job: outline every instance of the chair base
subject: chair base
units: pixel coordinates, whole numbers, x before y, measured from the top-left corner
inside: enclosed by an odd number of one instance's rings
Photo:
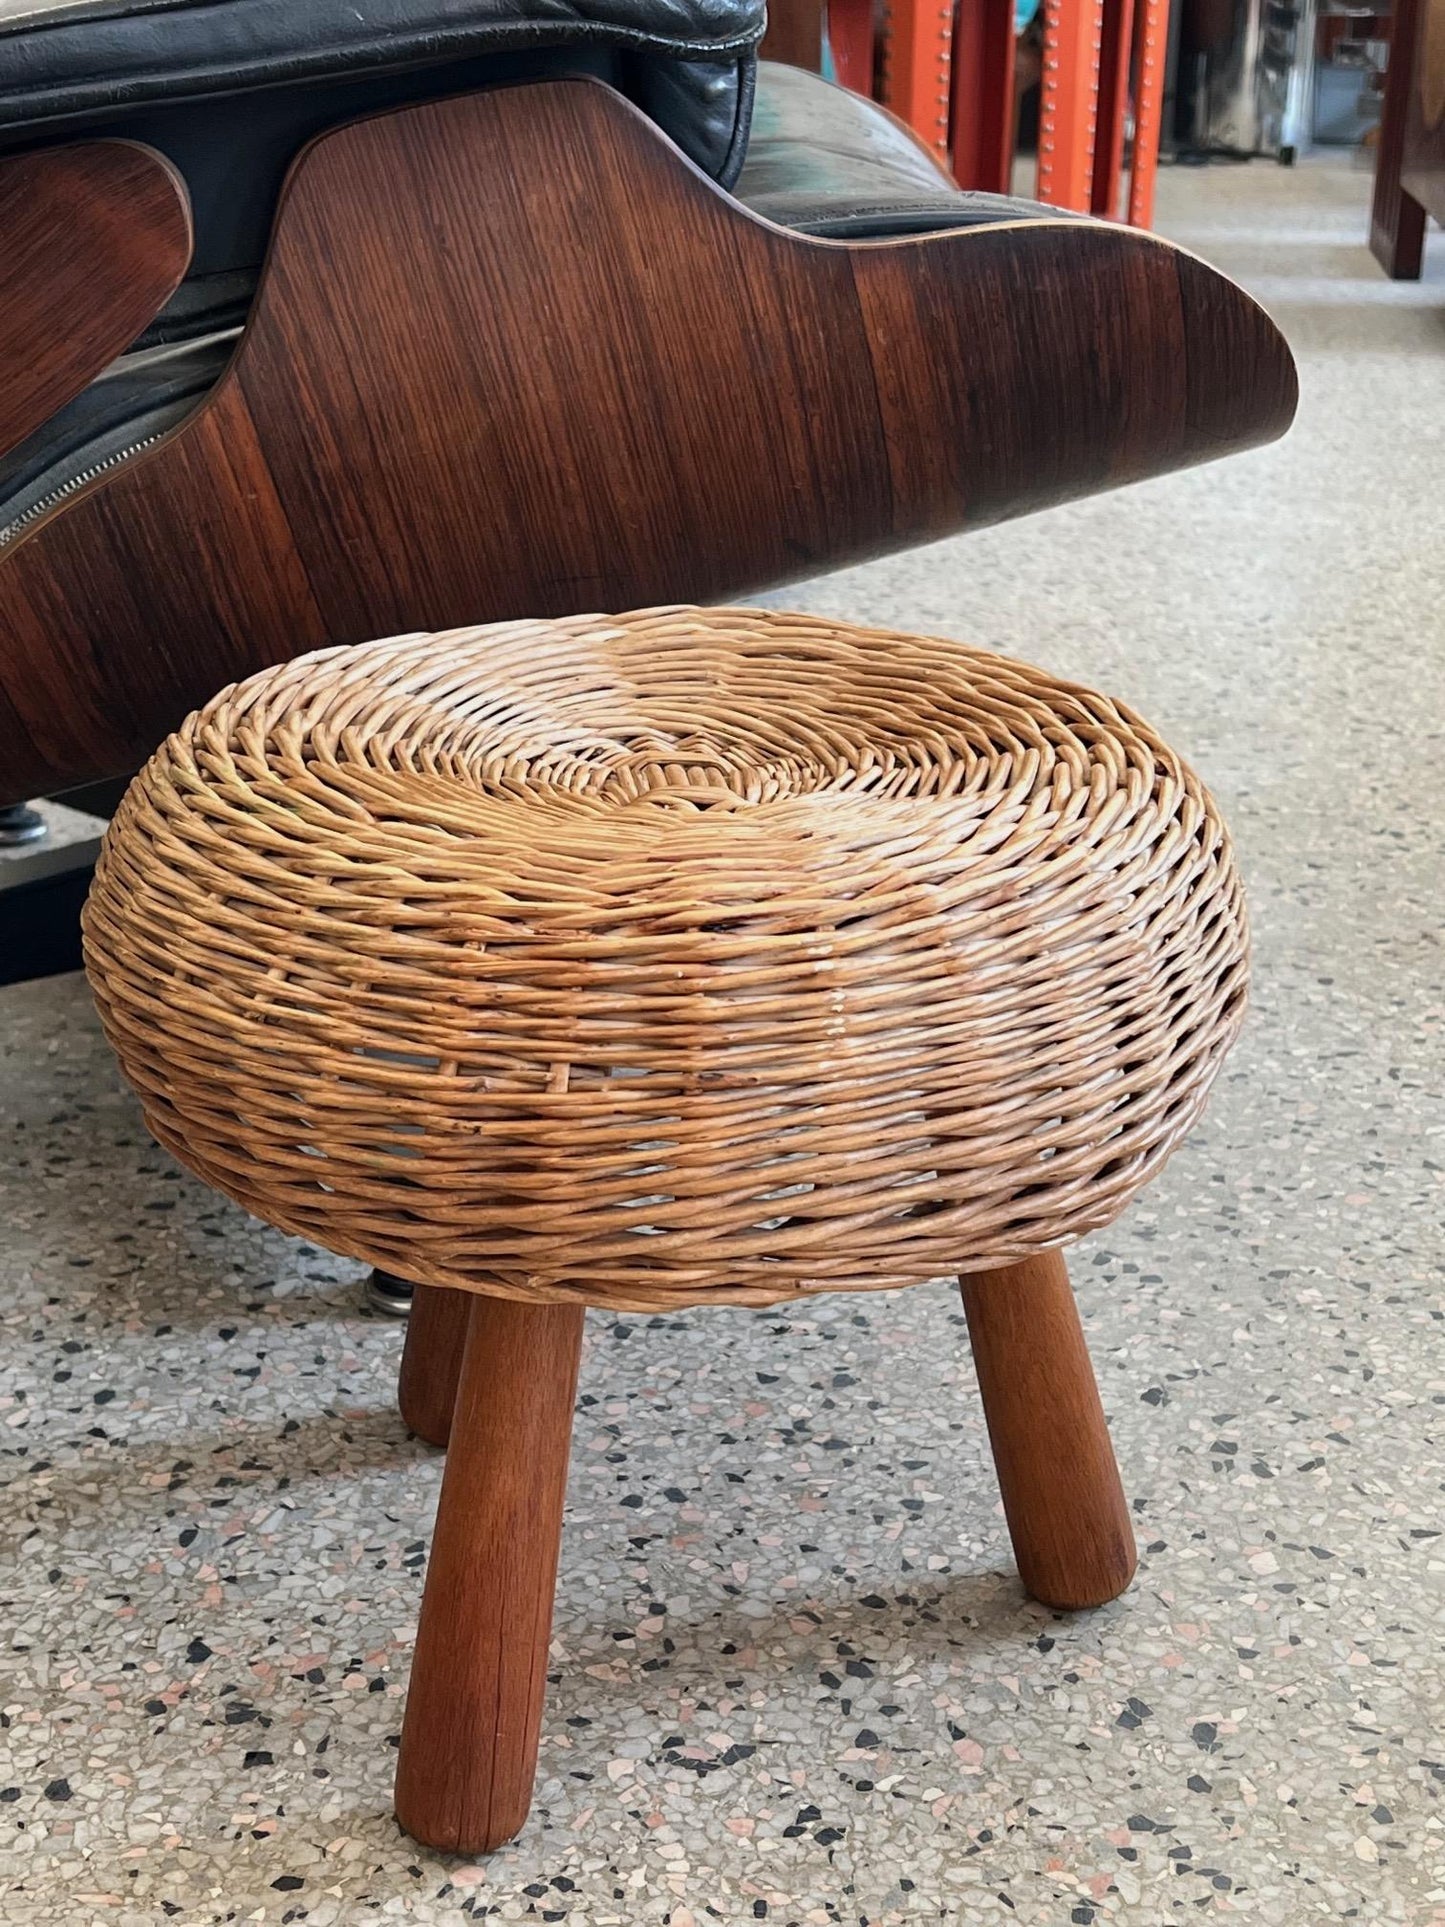
[[[418,1286],[403,1366],[400,1402],[410,1429],[449,1449],[426,1584],[398,1766],[395,1810],[402,1827],[430,1848],[467,1853],[490,1852],[516,1834],[528,1815],[538,1745],[583,1315],[580,1305],[531,1305]],[[1130,1518],[1063,1257],[1047,1253],[998,1271],[965,1278],[962,1293],[1004,1505],[1023,1584],[1042,1603],[1068,1610],[1099,1605],[1125,1591],[1137,1565]]]
[[[368,1308],[381,1316],[403,1319],[409,1317],[412,1308],[415,1289],[411,1283],[379,1268],[373,1268],[363,1287],[363,1298]]]

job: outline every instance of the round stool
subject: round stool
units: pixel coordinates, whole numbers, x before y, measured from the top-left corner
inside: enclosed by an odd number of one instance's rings
[[[745,1304],[959,1277],[1004,1503],[1024,1585],[1055,1607],[1101,1604],[1128,1585],[1135,1561],[1129,1518],[1059,1247],[1115,1218],[1188,1130],[1242,1018],[1248,938],[1227,832],[1200,783],[1140,720],[1108,699],[1018,663],[949,643],[769,611],[669,609],[407,637],[293,660],[222,693],[166,743],[130,788],[106,839],[85,918],[86,961],[107,1034],[159,1140],[192,1170],[268,1222],[417,1283],[400,1387],[407,1422],[448,1451],[398,1768],[398,1817],[430,1845],[486,1851],[522,1825],[534,1773],[583,1309]]]

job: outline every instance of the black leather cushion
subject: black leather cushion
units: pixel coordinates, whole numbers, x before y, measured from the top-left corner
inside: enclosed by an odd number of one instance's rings
[[[315,85],[526,50],[607,47],[632,58],[619,82],[708,172],[727,180],[741,156],[754,47],[764,27],[764,0],[365,0],[105,0],[12,0],[0,6],[0,134],[11,144],[19,134],[72,130],[161,105],[304,83]]]
[[[1062,211],[1025,200],[959,189],[914,134],[880,107],[817,76],[789,66],[761,64],[745,161],[733,192],[755,212],[780,225],[817,236],[842,239],[868,238],[1032,218],[1068,218]]]

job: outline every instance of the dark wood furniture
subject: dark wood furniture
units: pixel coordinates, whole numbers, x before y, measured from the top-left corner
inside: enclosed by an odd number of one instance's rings
[[[1422,271],[1426,216],[1445,223],[1445,0],[1396,0],[1384,105],[1377,156],[1369,238],[1371,250],[1392,279],[1418,279]]]
[[[0,163],[0,446],[0,455],[12,448],[79,392],[142,331],[180,283],[192,253],[189,203],[184,184],[173,168],[156,152],[131,142],[99,141],[23,153]]]
[[[839,244],[767,226],[694,169],[637,111],[602,84],[581,80],[506,88],[420,105],[346,126],[311,145],[286,186],[261,287],[230,371],[184,425],[71,495],[0,549],[0,801],[134,769],[179,718],[229,679],[310,648],[463,621],[731,596],[1244,448],[1283,432],[1295,408],[1295,371],[1282,337],[1256,303],[1200,261],[1149,236],[1101,223],[1021,218],[875,243]]]

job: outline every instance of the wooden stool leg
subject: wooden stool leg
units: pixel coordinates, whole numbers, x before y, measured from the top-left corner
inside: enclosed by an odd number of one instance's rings
[[[460,1290],[417,1285],[414,1289],[398,1383],[398,1401],[401,1415],[409,1430],[432,1445],[447,1446],[470,1314],[475,1294]]]
[[[1128,1586],[1136,1567],[1136,1553],[1129,1513],[1063,1257],[1051,1252],[1016,1265],[962,1278],[962,1295],[1003,1502],[1021,1578],[1029,1594],[1061,1610],[1091,1607],[1116,1597]]]
[[[473,1853],[491,1851],[520,1830],[530,1806],[542,1709],[574,1399],[584,1314],[582,1306],[530,1305],[477,1296],[471,1311],[415,1651],[396,1779],[396,1814],[405,1830],[433,1849]]]

